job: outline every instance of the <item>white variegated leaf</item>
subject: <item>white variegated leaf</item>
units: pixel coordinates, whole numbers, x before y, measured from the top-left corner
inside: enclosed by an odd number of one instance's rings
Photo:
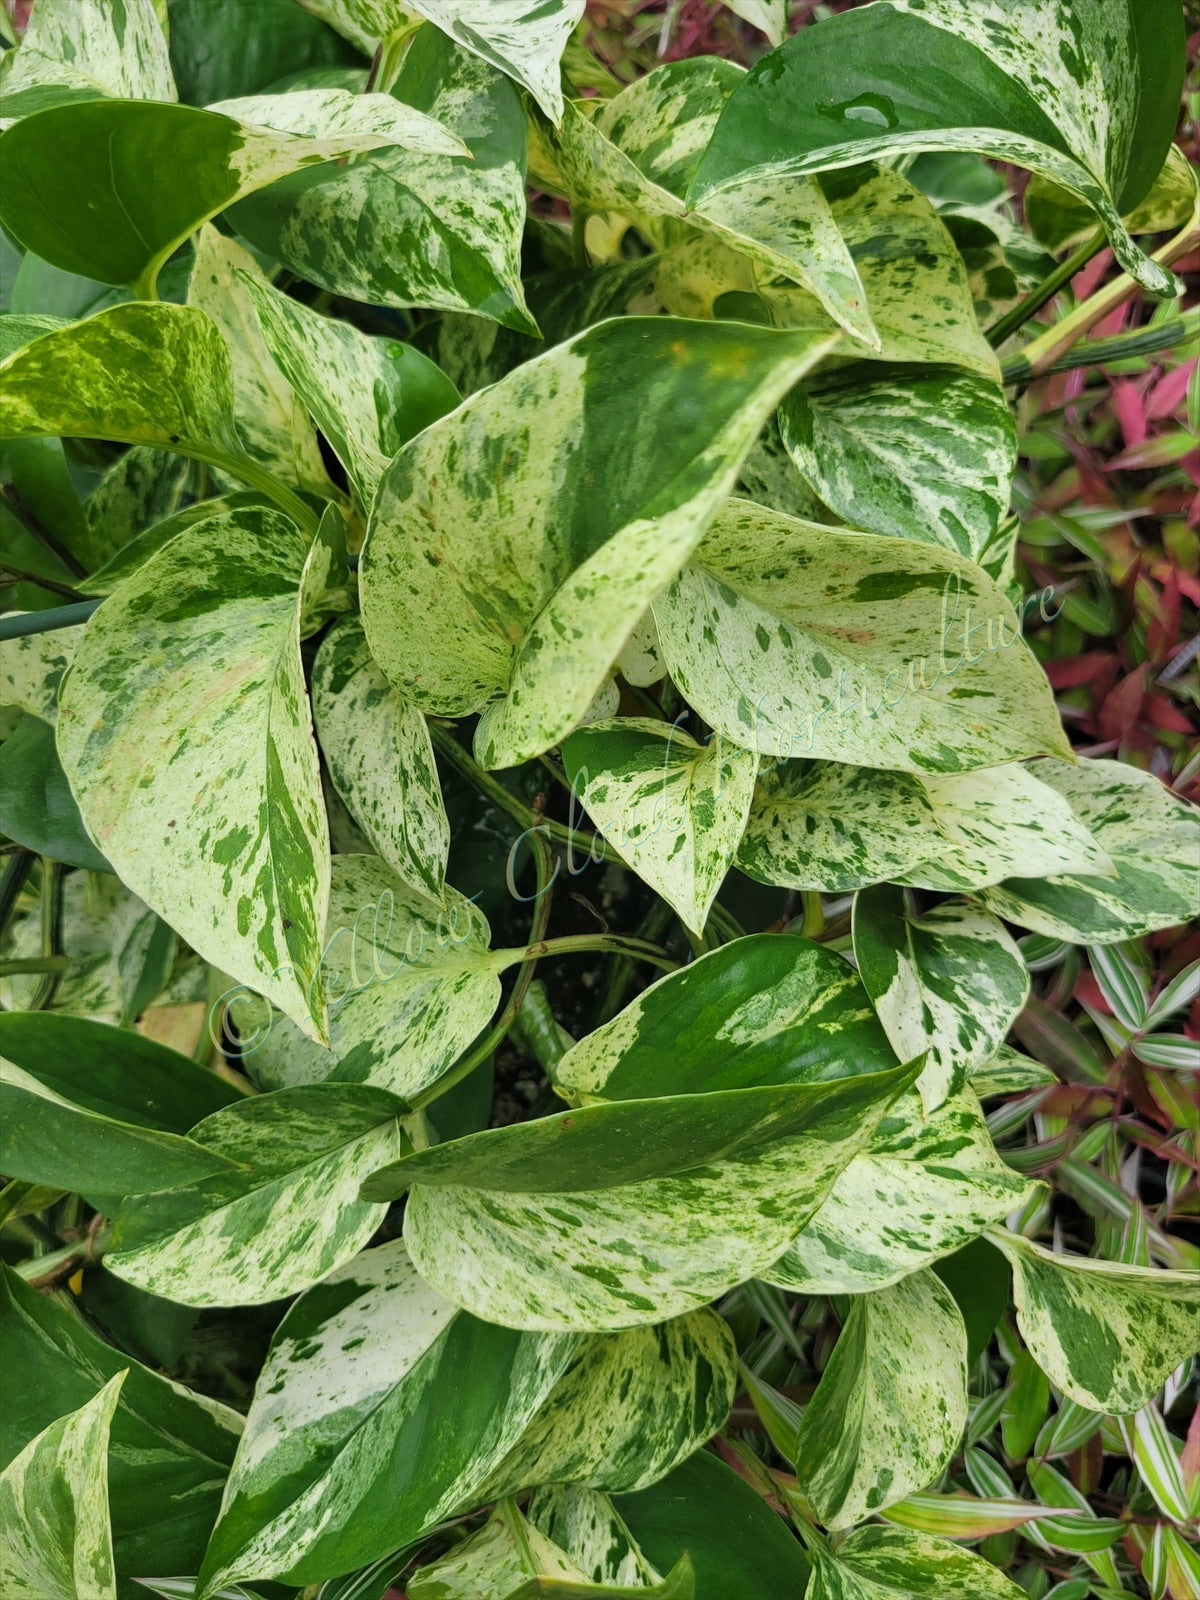
[[[787,33],[788,13],[787,0],[724,0],[729,9],[765,34],[772,45],[779,45]]]
[[[816,1214],[782,1257],[761,1276],[783,1287],[805,1294],[859,1294],[886,1286],[965,1246],[1028,1199],[1034,1186],[1004,1163],[993,1143],[974,1092],[969,1088],[960,1091],[927,1117],[916,1091],[902,1096],[881,1123],[866,1150],[851,1161]]]
[[[1051,1070],[1007,1045],[1002,1045],[991,1059],[970,1069],[968,1075],[970,1086],[981,1100],[990,1096],[1024,1093],[1032,1089],[1054,1086],[1059,1080]]]
[[[68,99],[100,96],[174,102],[177,98],[164,31],[153,0],[39,0],[35,14],[31,16],[19,49],[6,57],[0,75],[4,117],[8,121]]]
[[[325,140],[360,139],[359,150],[369,150],[395,144],[419,156],[465,156],[469,153],[461,139],[438,121],[386,93],[354,93],[342,88],[295,89],[282,94],[261,94],[222,101],[207,108],[244,124]],[[340,150],[338,154],[350,154],[353,150]]]
[[[527,1506],[529,1520],[575,1561],[591,1582],[647,1587],[659,1580],[660,1573],[645,1557],[609,1495],[575,1485],[555,1484],[536,1489]]]
[[[1074,767],[1058,761],[1038,763],[1037,776],[1065,799],[1080,823],[1091,833],[1115,869],[1115,877],[1077,872],[1040,878],[1020,874],[982,891],[979,898],[997,915],[1042,934],[1074,943],[1101,944],[1120,942],[1200,916],[1200,876],[1195,867],[1200,854],[1200,811],[1175,797],[1154,775],[1122,763],[1081,758]]]
[[[107,1459],[110,1427],[126,1373],[119,1372],[83,1407],[55,1422],[31,1441],[0,1475],[0,1587],[6,1600],[116,1600],[117,1592],[109,1514]]]
[[[58,687],[83,634],[83,625],[21,636],[6,642],[0,661],[0,705],[17,707],[53,724],[57,718]]]
[[[483,709],[474,744],[484,766],[509,766],[544,751],[578,725],[652,596],[680,570],[733,481],[740,459],[779,396],[830,347],[826,338],[777,334],[733,325],[685,324],[662,318],[608,321],[519,368],[404,446],[385,474],[374,505],[361,570],[363,621],[372,654],[392,683],[424,709],[457,715]],[[514,539],[524,552],[519,566],[510,556]]]
[[[1012,1263],[1017,1318],[1022,1337],[1038,1364],[1065,1396],[1086,1409],[1113,1415],[1129,1415],[1148,1405],[1172,1371],[1197,1349],[1200,1324],[1200,1273],[1124,1265],[1106,1260],[1055,1253],[1007,1229],[995,1228],[987,1235]]]
[[[710,726],[759,754],[781,759],[803,756],[917,772],[965,771],[1044,751],[1068,750],[1044,673],[1021,637],[1012,605],[979,568],[946,550],[799,521],[744,501],[730,500],[718,514],[689,566],[653,603],[664,658],[679,689]]]
[[[750,750],[725,747],[720,735],[703,746],[675,725],[641,717],[595,722],[571,735],[563,744],[565,769],[597,829],[634,871],[672,907],[695,933],[702,933],[710,908],[733,859],[745,825],[753,790],[756,761]]]
[[[513,1501],[507,1501],[495,1509],[484,1526],[444,1556],[414,1572],[405,1587],[411,1600],[524,1600],[525,1596],[549,1592],[569,1595],[581,1592],[579,1586],[586,1586],[586,1576],[569,1557],[523,1516]]]
[[[908,914],[904,891],[888,884],[858,891],[853,912],[854,950],[859,973],[894,1049],[904,1059],[928,1053],[918,1086],[927,1111],[933,1111],[963,1084],[970,1069],[993,1058],[1029,996],[1030,975],[1019,950],[999,919],[962,903],[946,902],[918,917]]]
[[[958,1448],[967,1419],[967,1338],[962,1316],[952,1295],[932,1271],[920,1271],[888,1287],[856,1297],[810,1403],[806,1406],[789,1449],[803,1494],[822,1524],[833,1530],[847,1529],[937,1479]]]
[[[904,1528],[872,1525],[854,1530],[833,1554],[819,1552],[807,1600],[912,1600],[916,1596],[936,1596],[938,1600],[1020,1600],[1025,1592],[988,1560],[946,1539]]]

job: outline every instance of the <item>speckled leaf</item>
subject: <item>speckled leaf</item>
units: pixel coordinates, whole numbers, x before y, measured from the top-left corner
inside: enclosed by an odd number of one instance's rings
[[[930,858],[896,876],[902,881],[917,887],[944,891],[971,890],[998,883],[1018,869],[1024,877],[1040,879],[1072,870],[1104,877],[1113,871],[1111,862],[1084,821],[1076,817],[1066,799],[1039,777],[1044,764],[1026,767],[1013,764],[973,773],[921,779],[944,841],[930,853]]]
[[[775,761],[760,774],[736,863],[742,871],[761,882],[793,888],[843,892],[888,879],[944,848],[944,839],[935,822],[933,809],[919,780],[907,774],[874,770],[839,762]]]
[[[702,746],[675,724],[641,717],[595,722],[571,735],[562,746],[565,769],[596,828],[642,879],[672,907],[695,933],[702,933],[712,903],[734,857],[745,825],[754,785],[756,759],[749,750],[727,747],[719,735]]]
[[[110,1426],[125,1375],[119,1372],[82,1408],[58,1420],[36,1437],[0,1475],[0,1585],[7,1600],[116,1600],[117,1593],[109,1515],[107,1456]]]
[[[383,1209],[357,1199],[361,1178],[400,1151],[399,1100],[382,1090],[359,1084],[321,1084],[252,1097],[205,1118],[191,1131],[192,1141],[236,1163],[240,1170],[158,1194],[126,1200],[115,1219],[107,1267],[135,1286],[187,1305],[234,1306],[265,1303],[303,1290],[363,1247],[382,1220]]]
[[[315,983],[329,880],[327,831],[300,653],[300,614],[323,589],[330,551],[318,540],[307,557],[299,530],[278,511],[228,511],[193,525],[140,568],[92,617],[65,682],[59,721],[59,751],[86,826],[122,879],[215,966],[253,983],[316,1037],[324,1033],[323,999]]]
[[[965,1246],[1024,1202],[1032,1185],[1004,1163],[994,1147],[975,1094],[967,1087],[926,1117],[918,1092],[907,1093],[894,1104],[863,1153],[855,1157],[839,1177],[826,1201],[778,1262],[761,1275],[767,1280],[803,1294],[858,1294],[886,1286]]]
[[[335,1271],[291,1307],[275,1334],[254,1398],[202,1573],[204,1595],[234,1577],[279,1576],[301,1585],[350,1570],[405,1544],[455,1511],[479,1505],[478,1487],[519,1441],[531,1419],[566,1372],[581,1343],[575,1336],[520,1334],[475,1319],[438,1295],[413,1270],[402,1241],[365,1252]]]
[[[216,102],[207,109],[246,125],[297,134],[320,141],[339,141],[347,136],[362,140],[355,150],[332,152],[322,159],[396,145],[415,155],[466,156],[466,146],[458,136],[435,119],[387,93],[354,92],[340,87],[297,88],[285,93],[252,95]]]
[[[290,485],[330,499],[336,492],[323,465],[316,436],[304,408],[277,366],[259,328],[246,278],[261,284],[267,292],[266,280],[249,250],[205,224],[196,237],[194,262],[188,289],[188,304],[205,313],[216,324],[230,353],[236,427],[248,454]]]
[[[19,49],[7,55],[0,73],[4,118],[10,121],[60,102],[104,96],[174,102],[177,97],[164,31],[153,0],[39,0],[35,15],[31,15]]]
[[[912,1600],[913,1596],[937,1596],[937,1600],[1020,1600],[1025,1593],[992,1563],[948,1540],[902,1528],[873,1525],[854,1530],[834,1554],[818,1553],[808,1600]]]
[[[1170,146],[1161,171],[1144,199],[1122,219],[1130,234],[1174,232],[1187,222],[1200,202],[1200,185],[1195,168],[1179,145]],[[1035,174],[1029,182],[1021,204],[1031,232],[1055,252],[1066,246],[1075,247],[1094,232],[1095,218],[1087,204],[1056,184]]]
[[[435,365],[408,344],[363,334],[350,323],[322,316],[273,289],[263,278],[245,278],[244,289],[261,322],[263,335],[276,363],[318,425],[346,469],[360,507],[369,508],[380,477],[388,462],[409,439],[460,403],[456,388]]]
[[[528,1503],[527,1514],[531,1522],[575,1561],[594,1583],[652,1584],[660,1577],[656,1568],[646,1559],[609,1495],[575,1485],[554,1484],[537,1488]]]
[[[335,786],[372,845],[410,888],[423,895],[441,895],[450,834],[425,715],[392,688],[371,657],[358,619],[345,618],[325,637],[313,668],[312,696],[317,735]]]
[[[314,136],[266,127],[219,113],[174,104],[128,100],[95,100],[54,107],[23,119],[2,136],[7,175],[0,201],[0,220],[25,247],[59,268],[103,282],[150,288],[163,264],[200,224],[254,191],[300,169],[350,155],[414,141],[419,148],[457,146],[456,137],[389,97],[328,90],[249,101],[257,116],[273,114],[280,123],[290,120],[289,102],[303,102],[298,121],[323,130]]]
[[[58,687],[84,631],[82,625],[19,637],[6,641],[0,660],[0,705],[19,708],[52,723],[56,721]]]
[[[518,369],[403,448],[381,481],[361,561],[363,621],[372,653],[391,682],[424,709],[457,715],[484,709],[474,739],[479,758],[488,766],[509,766],[548,749],[579,723],[652,596],[673,577],[696,545],[772,405],[831,346],[828,338],[657,318],[624,318],[601,324]]]
[[[946,550],[804,522],[734,499],[719,512],[692,562],[653,606],[670,673],[691,705],[730,740],[775,758],[806,756],[919,772],[963,771],[1042,752],[1066,752],[1067,746],[1044,674],[1021,637],[1012,604],[979,568]]]
[[[343,168],[327,167],[287,179],[239,204],[229,218],[251,243],[283,263],[299,277],[333,293],[378,305],[471,311],[535,336],[537,329],[524,305],[519,252],[525,216],[525,118],[517,89],[492,67],[459,49],[431,26],[414,38],[393,92],[396,98],[436,119],[464,141],[471,156],[419,156],[402,150],[379,150]]]
[[[1018,1326],[1032,1356],[1066,1397],[1086,1409],[1114,1415],[1133,1414],[1151,1401],[1171,1372],[1197,1350],[1200,1321],[1200,1276],[1194,1272],[1120,1265],[1111,1261],[1056,1253],[1005,1229],[995,1228],[987,1235],[1012,1263]]]
[[[890,0],[834,18],[832,28],[806,28],[760,62],[729,102],[691,187],[692,202],[729,185],[784,173],[814,173],[920,150],[969,149],[1043,173],[1086,199],[1099,214],[1120,262],[1154,295],[1172,295],[1173,279],[1138,251],[1119,218],[1149,190],[1174,132],[1173,110],[1184,63],[1182,20],[1174,0],[1100,0],[1086,18],[1063,0],[1040,0],[1035,14],[992,0]]]
[[[1078,943],[1101,944],[1123,941],[1200,916],[1200,877],[1195,869],[1200,850],[1200,811],[1174,797],[1155,776],[1119,762],[1081,759],[1076,767],[1060,762],[1040,762],[1037,777],[1065,798],[1080,823],[1089,830],[1116,870],[1116,878],[1075,873],[1041,879],[1022,875],[981,891],[980,899],[999,916],[1040,933]]]
[[[410,1600],[533,1600],[542,1595],[563,1596],[565,1600],[574,1600],[590,1588],[586,1576],[567,1554],[525,1519],[511,1500],[496,1508],[482,1528],[437,1560],[416,1570],[405,1584]]]
[[[908,913],[904,891],[889,884],[859,890],[853,910],[854,951],[860,975],[896,1053],[906,1059],[927,1051],[927,1060],[918,1085],[927,1110],[932,1111],[963,1084],[970,1068],[992,1058],[1029,997],[1029,972],[1016,944],[996,917],[961,903],[945,902],[916,917]]]
[[[896,1092],[912,1080],[914,1068],[821,1082],[601,1104],[461,1139],[416,1155],[372,1176],[363,1193],[385,1199],[410,1188],[404,1227],[410,1250],[421,1275],[466,1308],[506,1325],[556,1329],[604,1329],[641,1325],[697,1307],[766,1267],[815,1210],[843,1166],[862,1148]]]
[[[329,1000],[331,1050],[304,1037],[292,1021],[267,1013],[263,1005],[235,990],[229,998],[231,1021],[243,1038],[243,1055],[254,1080],[267,1089],[331,1080],[370,1083],[408,1099],[430,1085],[455,1061],[487,1024],[500,998],[499,973],[514,959],[511,952],[490,953],[488,922],[474,905],[448,886],[438,901],[412,891],[376,856],[335,855],[320,979]]]
[[[795,1465],[800,1487],[820,1522],[833,1531],[846,1529],[937,1479],[958,1448],[967,1417],[966,1329],[954,1298],[933,1272],[922,1270],[890,1286],[855,1298],[833,1351],[787,1451]]]
[[[785,400],[779,412],[782,436],[799,470],[823,501],[847,523],[874,532],[943,546],[977,561],[1007,510],[1016,452],[1016,429],[1001,386],[977,373],[880,370],[864,365],[842,370],[828,386],[797,387]]]

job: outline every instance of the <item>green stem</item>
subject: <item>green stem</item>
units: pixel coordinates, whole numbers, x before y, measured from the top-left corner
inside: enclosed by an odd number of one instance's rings
[[[1181,353],[1200,333],[1200,310],[1192,310],[1174,319],[1105,339],[1083,341],[1067,354],[1044,365],[1039,375],[1043,376],[1138,357],[1165,349],[1174,349]],[[1005,363],[1002,369],[1002,380],[1007,385],[1026,384],[1036,375],[1031,364],[1023,354]]]
[[[17,638],[74,626],[86,622],[101,604],[100,598],[81,602],[77,604],[15,615],[0,617],[0,642],[6,642]]]
[[[79,601],[80,591],[76,588],[36,572],[5,564],[0,569],[0,581],[6,584],[11,581],[18,582],[28,582],[72,601]]]
[[[1089,262],[1106,243],[1106,234],[1101,228],[1058,266],[1021,301],[986,330],[986,337],[993,348],[998,348],[1016,331],[1022,326]]]
[[[513,961],[539,959],[577,953],[608,953],[620,955],[658,967],[665,971],[676,971],[680,964],[664,950],[636,939],[618,935],[598,934],[587,934],[562,937],[548,941],[544,939],[534,941],[525,947],[497,953],[511,956]]]
[[[0,961],[0,978],[28,974],[60,974],[65,971],[69,963],[65,956],[49,955]]]
[[[6,864],[0,880],[0,936],[6,931],[35,858],[34,852],[23,847],[18,847]]]
[[[34,1257],[19,1263],[14,1269],[19,1277],[36,1286],[44,1279],[60,1276],[63,1268],[85,1260],[99,1259],[108,1248],[111,1240],[111,1229],[105,1229],[92,1240],[81,1240],[39,1257]]]
[[[533,1058],[548,1076],[552,1076],[555,1067],[575,1042],[554,1017],[544,985],[539,979],[529,985],[522,1008],[514,1020],[511,1032],[513,1038],[529,1056]]]
[[[267,469],[243,456],[228,456],[217,453],[196,455],[207,464],[218,467],[264,493],[286,511],[310,538],[315,538],[319,525],[319,517],[301,498]]]

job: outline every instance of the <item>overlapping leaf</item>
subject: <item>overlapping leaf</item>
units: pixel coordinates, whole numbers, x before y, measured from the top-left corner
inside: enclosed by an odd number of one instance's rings
[[[991,1562],[944,1539],[902,1528],[873,1525],[854,1530],[833,1555],[818,1554],[809,1600],[908,1600],[913,1594],[936,1594],[940,1600],[1018,1600],[1024,1592]]]
[[[40,0],[36,14],[30,17],[19,49],[6,57],[0,76],[4,117],[10,121],[58,103],[105,96],[173,102],[177,97],[165,35],[153,0],[123,0],[118,8],[108,0]]]
[[[538,1488],[530,1498],[526,1511],[530,1521],[575,1561],[593,1583],[651,1584],[659,1577],[655,1568],[646,1560],[609,1495],[577,1486],[556,1484]]]

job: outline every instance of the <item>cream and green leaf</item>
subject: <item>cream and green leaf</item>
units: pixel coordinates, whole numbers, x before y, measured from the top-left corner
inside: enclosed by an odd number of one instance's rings
[[[167,39],[153,0],[39,0],[35,15],[30,16],[19,49],[6,55],[0,73],[4,120],[11,121],[61,102],[103,97],[175,102],[177,93],[170,64]]]
[[[910,1600],[913,1595],[936,1595],[939,1600],[1019,1600],[1026,1592],[983,1557],[946,1539],[900,1527],[869,1525],[854,1530],[832,1554],[818,1553],[808,1600]]]

